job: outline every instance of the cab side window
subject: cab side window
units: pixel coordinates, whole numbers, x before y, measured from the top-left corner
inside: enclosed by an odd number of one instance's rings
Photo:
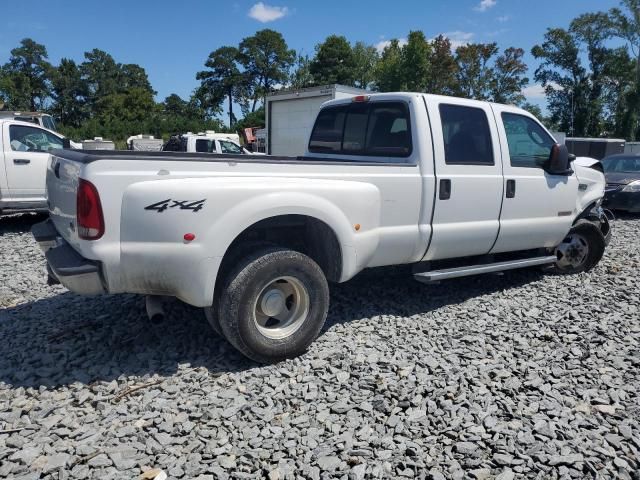
[[[309,151],[316,153],[326,153],[382,157],[408,157],[412,151],[409,111],[408,107],[404,102],[381,101],[368,103],[355,103],[333,107],[327,107],[320,111],[312,132],[309,144]]]
[[[502,117],[507,139],[509,149],[510,163],[512,167],[539,168],[544,168],[550,156],[551,150],[553,146],[556,142],[537,122],[527,116],[511,113],[502,112]]]
[[[445,163],[453,165],[494,165],[494,157],[492,145],[492,139],[488,121],[485,111],[479,108],[447,104],[441,104],[439,108],[442,125],[445,150]]]
[[[201,139],[196,139],[196,152],[201,153],[217,153],[215,144],[215,140]]]
[[[59,149],[63,148],[62,138],[56,136],[38,128],[19,125],[10,125],[9,132],[11,149],[14,151],[35,152],[47,152],[53,149]]]

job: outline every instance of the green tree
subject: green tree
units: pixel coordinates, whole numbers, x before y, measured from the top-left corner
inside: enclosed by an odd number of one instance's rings
[[[619,124],[618,131],[622,133],[627,138],[634,140],[640,138],[640,127],[639,123],[640,113],[640,0],[621,0],[621,8],[614,8],[609,11],[612,33],[616,36],[626,41],[629,49],[634,66],[634,76],[631,90],[624,93],[625,100],[627,104],[627,108],[624,114],[619,115]]]
[[[0,69],[0,92],[8,108],[21,109],[39,110],[44,108],[51,91],[50,79],[52,67],[48,60],[46,47],[29,38],[25,38],[20,42],[20,46],[11,50],[11,56],[6,64]]]
[[[85,98],[88,93],[87,85],[82,78],[80,70],[75,62],[69,59],[63,58],[58,66],[52,72],[52,93],[53,103],[51,110],[62,124],[73,127],[79,127],[83,121],[87,118],[88,113],[85,104]]]
[[[440,35],[431,42],[431,49],[429,61],[430,67],[430,72],[426,80],[425,87],[425,92],[433,94],[446,95],[451,95],[455,93],[457,89],[457,80],[456,75],[458,66],[455,59],[451,51],[451,44],[450,40],[442,35]]]
[[[98,49],[94,49],[89,52],[84,53],[85,60],[80,66],[80,71],[88,89],[87,102],[92,113],[95,109],[96,103],[103,97],[119,92],[120,69],[111,55],[104,51]]]
[[[490,64],[492,57],[498,53],[497,43],[483,44],[472,43],[458,47],[456,51],[457,74],[456,72],[458,94],[463,97],[480,100],[487,100],[491,98],[491,88],[494,81],[494,71]]]
[[[353,77],[353,82],[355,87],[366,89],[374,82],[375,76],[375,70],[379,57],[378,50],[373,46],[367,45],[363,42],[359,41],[353,46],[352,53],[354,66]]]
[[[230,129],[233,125],[234,118],[233,109],[234,99],[242,93],[243,82],[243,77],[238,66],[239,52],[237,48],[228,46],[224,46],[210,53],[205,65],[208,70],[201,71],[197,73],[196,78],[201,81],[201,88],[206,90],[208,94],[206,97],[218,107],[222,100],[226,97],[228,101],[229,123]]]
[[[407,38],[407,43],[402,48],[401,57],[402,61],[401,72],[403,89],[414,92],[422,92],[426,91],[428,79],[430,76],[430,58],[432,55],[432,47],[430,43],[426,38],[423,32],[419,31],[411,31]]]
[[[264,102],[268,93],[274,90],[276,85],[286,83],[288,79],[288,73],[295,60],[295,51],[289,49],[283,37],[280,33],[270,29],[259,30],[255,35],[243,39],[239,46],[239,60],[244,69],[244,73],[246,85],[245,96],[251,99],[251,111],[255,111],[258,101]]]
[[[382,92],[397,91],[403,90],[405,85],[404,78],[402,50],[398,39],[392,39],[388,45],[384,48],[377,64],[375,85],[378,90]]]
[[[521,92],[524,87],[529,83],[529,79],[525,75],[528,69],[527,65],[523,62],[524,50],[520,48],[509,47],[496,59],[493,71],[493,78],[491,82],[491,98],[493,102],[518,105],[524,101],[524,97]]]
[[[292,72],[289,81],[290,86],[297,89],[309,87],[314,85],[314,80],[310,68],[311,61],[307,55],[298,55],[294,64]]]
[[[534,79],[544,87],[552,122],[556,123],[560,129],[567,132],[572,136],[587,136],[588,118],[589,76],[581,61],[580,48],[577,39],[566,30],[559,28],[553,28],[547,30],[544,36],[544,42],[533,47],[532,52],[533,56],[541,62],[535,72]]]
[[[320,85],[335,84],[341,84],[351,86],[355,85],[355,76],[356,60],[351,46],[344,36],[331,35],[325,39],[326,40],[316,46],[316,53],[310,65],[310,72],[314,79],[315,83]]]

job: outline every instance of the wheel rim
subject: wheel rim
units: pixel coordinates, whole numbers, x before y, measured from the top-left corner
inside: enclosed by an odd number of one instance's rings
[[[297,331],[305,321],[309,312],[310,301],[308,291],[301,281],[294,277],[285,276],[274,279],[265,286],[257,297],[253,310],[253,318],[255,326],[264,336],[273,339],[280,339],[288,337]]]
[[[582,235],[575,233],[570,233],[556,249],[557,262],[556,263],[558,267],[562,269],[574,268],[580,268],[585,262],[589,253],[589,246],[587,240]]]

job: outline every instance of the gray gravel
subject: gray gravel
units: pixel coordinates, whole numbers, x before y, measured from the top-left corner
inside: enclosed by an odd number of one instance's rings
[[[0,477],[31,479],[46,478],[132,479],[148,468],[162,468],[171,479],[266,478],[271,480],[295,478],[466,478],[507,480],[517,478],[640,478],[640,217],[617,220],[612,244],[600,265],[590,274],[568,277],[547,276],[531,271],[456,280],[428,287],[403,276],[371,275],[333,288],[330,318],[324,332],[305,356],[273,366],[252,365],[212,333],[199,311],[176,302],[168,305],[170,318],[158,327],[147,322],[141,296],[80,297],[44,283],[43,258],[28,232],[34,216],[0,218]]]

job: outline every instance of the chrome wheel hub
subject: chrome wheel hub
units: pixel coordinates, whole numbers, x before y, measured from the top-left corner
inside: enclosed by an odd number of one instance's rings
[[[253,310],[253,318],[255,326],[265,336],[272,339],[280,339],[288,337],[297,331],[303,324],[309,312],[310,304],[310,298],[307,290],[301,281],[294,277],[286,276],[274,279],[264,286],[257,298]]]
[[[571,268],[580,268],[587,258],[589,253],[589,246],[587,241],[581,234],[573,233],[568,235],[560,245],[556,248],[557,266],[562,269]]]

